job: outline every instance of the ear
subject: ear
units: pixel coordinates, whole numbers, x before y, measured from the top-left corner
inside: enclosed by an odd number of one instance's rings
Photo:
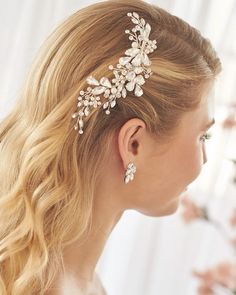
[[[119,151],[124,167],[124,169],[126,169],[129,162],[135,161],[135,157],[139,154],[140,150],[140,141],[142,136],[146,130],[146,125],[141,119],[135,118],[132,119],[128,120],[121,128],[118,134],[118,145]]]

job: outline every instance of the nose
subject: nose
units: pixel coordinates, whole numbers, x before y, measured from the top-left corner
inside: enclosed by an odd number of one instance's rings
[[[204,142],[202,146],[203,152],[203,163],[204,165],[207,161],[207,156],[206,151],[205,144]]]

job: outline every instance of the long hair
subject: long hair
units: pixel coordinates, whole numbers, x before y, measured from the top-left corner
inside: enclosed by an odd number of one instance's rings
[[[44,294],[51,284],[58,270],[64,268],[62,254],[65,247],[78,239],[89,230],[91,224],[94,193],[99,176],[100,166],[110,149],[112,139],[121,126],[129,119],[137,117],[144,121],[148,131],[159,141],[168,140],[174,135],[183,114],[195,109],[201,100],[202,94],[207,84],[214,80],[221,71],[221,62],[209,40],[203,37],[199,31],[181,19],[155,5],[139,0],[110,0],[91,5],[77,11],[61,22],[43,43],[31,66],[12,110],[0,123],[0,294],[7,295]],[[149,55],[153,73],[142,87],[144,94],[139,98],[129,92],[125,99],[118,99],[117,104],[108,117],[102,108],[94,109],[86,119],[83,136],[73,128],[75,122],[71,115],[77,110],[76,99],[82,89],[86,88],[86,77],[92,75],[99,79],[103,76],[111,78],[112,72],[108,69],[108,65],[115,65],[119,59],[130,46],[130,41],[124,31],[132,25],[126,13],[135,11],[151,25],[150,40],[157,40],[157,49]]]

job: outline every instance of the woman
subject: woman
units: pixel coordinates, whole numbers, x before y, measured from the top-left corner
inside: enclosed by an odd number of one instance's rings
[[[204,141],[209,138],[207,130],[214,120],[212,113],[212,96],[216,76],[221,72],[221,63],[210,41],[201,36],[200,32],[179,18],[156,6],[140,0],[110,0],[91,5],[76,12],[59,25],[46,40],[36,57],[14,108],[0,124],[0,266],[0,291],[1,295],[45,294],[49,295],[68,294],[106,294],[104,289],[94,269],[112,230],[126,209],[134,209],[148,216],[161,216],[173,214],[177,210],[181,194],[198,175],[207,159]],[[114,68],[117,63],[116,73]],[[114,83],[112,88],[109,83]]]

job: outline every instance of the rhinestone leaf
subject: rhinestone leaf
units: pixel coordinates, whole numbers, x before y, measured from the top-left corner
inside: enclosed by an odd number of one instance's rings
[[[149,35],[151,31],[151,28],[149,24],[147,23],[145,27],[144,33],[143,37],[144,35],[145,41],[148,41]]]
[[[145,66],[150,66],[150,64],[151,64],[149,59],[146,53],[144,51],[142,54],[142,61]]]
[[[139,85],[143,85],[145,82],[145,80],[142,75],[138,75],[135,79],[135,82],[139,84]]]
[[[128,176],[127,174],[125,178],[125,183],[127,184],[129,182],[130,178],[129,174]]]
[[[125,98],[127,94],[127,92],[125,88],[123,88],[122,93],[122,97]]]
[[[89,76],[86,80],[89,85],[99,85],[99,83],[93,76]]]
[[[130,81],[134,79],[136,76],[135,72],[134,71],[130,71],[126,76],[126,79]]]
[[[117,88],[117,91],[120,92],[121,92],[123,88],[123,84],[119,84]]]
[[[136,55],[136,57],[130,62],[135,66],[140,66],[142,61],[142,58],[140,53]]]
[[[143,72],[143,68],[141,67],[135,67],[134,70],[135,73],[138,74],[142,73]]]
[[[141,24],[144,25],[145,25],[145,21],[142,17],[141,19]]]
[[[127,83],[126,86],[125,86],[128,91],[133,91],[135,86],[135,82],[133,81],[131,81]]]
[[[111,88],[112,86],[108,78],[104,77],[103,76],[100,80],[100,84],[108,88]]]
[[[110,104],[111,108],[113,108],[116,104],[116,100],[113,100]]]
[[[105,87],[101,86],[97,87],[96,86],[93,90],[93,95],[99,95],[105,91],[107,89]]]
[[[131,19],[131,21],[135,24],[139,24],[139,21],[135,19]]]
[[[143,92],[143,91],[139,85],[137,84],[136,83],[135,90],[135,96],[139,96],[138,97],[142,96]]]
[[[133,57],[122,57],[119,59],[119,63],[122,65],[124,65],[128,63],[132,58]]]
[[[82,128],[84,125],[82,118],[81,120],[80,118],[79,123],[80,127]]]
[[[90,112],[89,111],[88,107],[86,107],[84,111],[85,115],[88,116]]]
[[[106,109],[108,107],[109,103],[110,102],[105,102],[103,105],[103,109]]]
[[[138,48],[131,48],[127,50],[126,49],[125,54],[133,57],[133,56],[137,55],[140,51],[140,49]]]

